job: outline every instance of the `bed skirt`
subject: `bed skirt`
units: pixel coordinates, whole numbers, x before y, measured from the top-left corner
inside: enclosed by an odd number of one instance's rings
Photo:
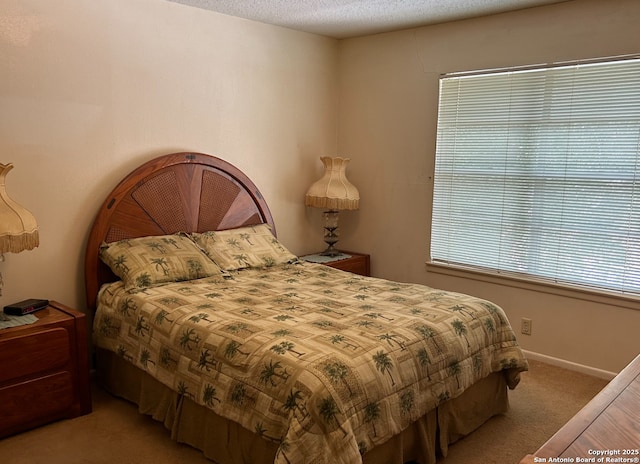
[[[96,349],[99,383],[111,393],[136,404],[140,413],[146,414],[163,423],[175,441],[188,444],[202,451],[207,458],[219,464],[272,464],[278,447],[276,443],[268,441],[241,426],[218,415],[211,410],[199,405],[189,398],[179,395],[144,372],[113,353],[105,350]],[[492,416],[506,412],[508,408],[507,383],[503,373],[494,373],[473,385],[460,396],[441,404],[436,410],[432,410],[401,433],[390,440],[363,455],[363,464],[401,464],[412,461],[422,464],[435,464],[437,455],[446,456],[449,445],[476,429]]]

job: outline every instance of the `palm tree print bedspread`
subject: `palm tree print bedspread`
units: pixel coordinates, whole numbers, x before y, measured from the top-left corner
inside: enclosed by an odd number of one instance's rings
[[[493,372],[506,370],[509,387],[514,388],[527,365],[503,310],[492,303],[466,295],[368,277],[362,277],[317,264],[303,262],[262,269],[246,269],[227,276],[173,283],[127,293],[120,281],[102,287],[93,328],[95,345],[117,353],[177,392],[279,445],[275,463],[357,463],[365,452],[393,436],[440,403],[461,394],[469,385]]]

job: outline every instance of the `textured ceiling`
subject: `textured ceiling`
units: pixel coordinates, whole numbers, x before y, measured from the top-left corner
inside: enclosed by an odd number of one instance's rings
[[[229,15],[336,38],[346,38],[392,31],[425,25],[511,11],[548,4],[559,3],[566,0],[287,0],[168,0],[170,1]]]

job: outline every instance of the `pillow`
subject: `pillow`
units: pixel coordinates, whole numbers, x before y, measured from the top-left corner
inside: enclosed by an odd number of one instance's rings
[[[268,224],[259,225],[226,230],[205,232],[200,234],[192,234],[193,239],[220,268],[226,271],[236,270],[250,267],[255,268],[269,267],[279,264],[289,263],[298,260],[296,256],[290,252],[274,237]]]
[[[222,271],[186,235],[178,234],[159,236],[151,236],[124,240],[102,245],[99,252],[100,257],[123,282],[128,290],[136,288],[141,289],[163,283],[197,279],[217,275],[222,275]]]

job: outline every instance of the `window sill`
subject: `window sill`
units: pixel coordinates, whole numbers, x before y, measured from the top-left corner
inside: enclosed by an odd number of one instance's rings
[[[505,274],[468,268],[462,266],[448,265],[431,262],[426,262],[427,272],[485,282],[493,284],[512,287],[551,294],[569,298],[579,299],[602,304],[636,310],[640,310],[640,297],[598,290],[566,284],[556,283],[519,276],[512,274]]]

